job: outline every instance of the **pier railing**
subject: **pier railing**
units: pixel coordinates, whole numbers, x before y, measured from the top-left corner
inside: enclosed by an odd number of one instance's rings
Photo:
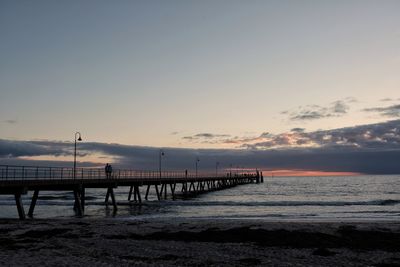
[[[36,180],[43,180],[47,179],[52,180],[69,180],[74,179],[78,180],[97,179],[158,179],[180,179],[184,178],[191,179],[208,178],[212,177],[215,178],[252,176],[256,175],[256,172],[246,171],[233,171],[221,170],[218,174],[215,172],[198,172],[197,176],[195,172],[177,171],[163,171],[160,173],[159,171],[141,170],[131,170],[117,169],[112,172],[110,177],[106,175],[104,168],[76,168],[74,173],[74,168],[60,167],[19,166],[4,165],[0,165],[0,181]]]

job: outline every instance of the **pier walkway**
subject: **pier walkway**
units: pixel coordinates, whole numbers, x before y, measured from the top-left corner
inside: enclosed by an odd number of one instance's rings
[[[129,187],[128,201],[132,201],[141,204],[142,200],[140,187],[145,187],[145,199],[147,200],[151,188],[153,188],[158,200],[167,198],[168,190],[170,195],[174,200],[177,191],[183,194],[193,194],[222,189],[248,183],[258,183],[263,182],[262,174],[257,171],[237,171],[225,173],[208,173],[202,172],[197,174],[189,173],[186,171],[148,171],[126,170],[114,170],[111,175],[106,175],[104,168],[72,168],[50,167],[20,166],[0,165],[0,194],[14,195],[20,220],[26,218],[21,196],[32,190],[33,194],[28,214],[32,218],[40,191],[70,191],[74,193],[74,210],[78,216],[83,216],[85,207],[85,199],[86,189],[95,188],[105,188],[105,205],[112,204],[115,212],[117,209],[117,204],[114,193],[114,189],[118,187]]]

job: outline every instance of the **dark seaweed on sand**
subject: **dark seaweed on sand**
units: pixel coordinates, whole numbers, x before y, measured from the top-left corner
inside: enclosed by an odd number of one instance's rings
[[[146,235],[130,234],[129,238],[144,240],[169,240],[193,242],[207,242],[232,243],[251,242],[261,246],[271,246],[301,248],[336,248],[345,247],[355,249],[380,249],[390,251],[400,251],[400,233],[391,233],[383,231],[363,231],[350,228],[340,228],[336,235],[314,232],[293,231],[283,230],[250,229],[247,227],[242,227],[225,230],[208,229],[203,231],[197,232],[180,231],[176,232],[157,232]],[[123,239],[129,237],[123,236],[110,237],[109,238]]]

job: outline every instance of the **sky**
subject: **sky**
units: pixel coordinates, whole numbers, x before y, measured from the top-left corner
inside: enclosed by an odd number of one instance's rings
[[[399,173],[400,135],[400,1],[255,1],[218,0],[214,1],[43,1],[4,1],[0,5],[0,164],[70,164],[75,131],[82,134],[79,162],[80,166],[96,166],[109,162],[125,168],[156,169],[159,148],[165,150],[165,169],[192,168],[196,157],[201,157],[202,168],[212,168],[218,160],[224,168],[231,165],[262,169],[280,174],[305,173]]]

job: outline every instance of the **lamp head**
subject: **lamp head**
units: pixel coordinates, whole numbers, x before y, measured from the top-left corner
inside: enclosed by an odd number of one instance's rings
[[[81,134],[80,132],[76,132],[75,135],[75,139],[75,140],[80,141],[82,141]],[[78,138],[76,138],[77,137],[78,135]]]

